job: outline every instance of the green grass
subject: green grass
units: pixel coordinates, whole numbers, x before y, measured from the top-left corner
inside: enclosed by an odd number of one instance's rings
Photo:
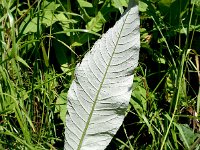
[[[87,3],[59,0],[31,1],[33,0],[21,1],[14,0],[12,1],[2,0],[0,3],[0,149],[63,149],[64,143],[64,130],[66,107],[66,95],[73,77],[73,72],[75,66],[98,38],[114,24],[127,4],[125,0],[121,0],[123,6],[113,0],[104,0],[90,0],[94,7],[91,7],[91,3]],[[113,139],[107,149],[198,149],[200,144],[199,123],[200,100],[199,47],[199,25],[200,5],[198,1],[185,1],[177,0],[173,1],[140,0],[141,33],[141,42],[140,63],[138,67],[135,71],[135,76],[132,95],[124,122],[117,134]],[[197,116],[193,115],[196,111]]]

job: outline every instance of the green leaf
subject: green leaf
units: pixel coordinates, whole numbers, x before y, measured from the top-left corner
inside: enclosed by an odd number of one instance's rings
[[[84,0],[78,0],[78,4],[79,2],[80,7],[88,7],[92,8],[94,6],[92,4]]]
[[[171,4],[177,0],[160,0],[159,3],[167,7],[170,7]]]
[[[198,15],[200,15],[200,1],[198,0],[192,0],[191,3],[195,5],[194,9],[195,7],[194,12]]]
[[[129,8],[126,12],[114,26],[113,28],[109,29],[107,33],[103,35],[101,39],[96,42],[91,50],[86,54],[81,63],[76,66],[75,73],[75,77],[68,92],[68,99],[67,108],[68,112],[66,118],[65,143],[65,150],[78,150],[83,149],[87,150],[94,149],[105,149],[117,131],[124,120],[125,112],[128,107],[132,90],[133,72],[138,63],[140,42],[139,21],[138,6],[134,6]]]
[[[26,62],[25,60],[18,56],[16,56],[16,60],[20,62],[25,66],[30,69],[30,67]]]
[[[193,4],[200,5],[200,1],[198,0],[191,0],[191,4]]]
[[[181,140],[183,141],[186,146],[187,144],[187,148],[189,144],[190,147],[194,142],[195,140],[198,136],[198,135],[194,133],[194,131],[186,124],[182,124],[184,125],[180,124],[177,126],[181,127],[183,133],[179,135]],[[183,136],[181,135],[188,135],[184,137],[186,138],[185,139],[186,141],[183,140]],[[180,132],[180,129],[179,130]]]
[[[23,34],[29,33],[27,32],[31,32],[36,33],[37,31],[37,18],[33,18],[30,22],[29,21],[27,25],[24,25],[25,29],[24,27]]]
[[[60,4],[56,4],[53,0],[52,2],[47,0],[43,1],[43,4],[42,4],[44,7],[44,11],[48,10],[55,11],[59,6],[60,8]]]
[[[42,14],[39,14],[42,16],[38,19],[40,19],[39,25],[40,27],[42,23],[43,24],[47,26],[47,27],[52,25],[53,24],[57,21],[60,21],[60,19],[63,19],[63,16],[62,17],[60,16],[54,15],[54,13],[56,10],[60,5],[61,4],[57,4],[54,2],[44,1],[42,4],[44,8]],[[20,26],[20,31],[22,31],[24,35],[25,34],[29,32],[31,32],[36,33],[37,31],[37,26],[38,26],[37,22],[38,18],[36,17],[30,18],[30,15],[28,15],[25,19]],[[64,15],[61,13],[57,14],[59,15]]]
[[[49,59],[47,55],[47,50],[45,48],[43,41],[41,43],[41,47],[44,60],[46,67],[50,66],[49,65]]]
[[[145,3],[141,1],[139,1],[139,11],[144,12],[146,12],[148,5]]]
[[[128,5],[126,1],[127,0],[112,0],[112,4],[115,8],[119,9],[120,13],[122,14],[124,11],[123,7],[127,7]]]
[[[39,22],[46,25],[47,27],[50,26],[56,22],[57,20],[54,15],[51,11],[45,11],[43,17],[42,15],[42,20]]]
[[[104,23],[106,23],[106,21],[104,17],[100,11],[99,11],[97,15],[98,16],[94,16],[96,17],[92,18],[90,22],[88,22],[87,26],[86,24],[86,29],[96,32],[97,32],[101,30]]]
[[[67,92],[63,91],[59,96],[56,101],[56,112],[59,112],[60,116],[60,118],[63,122],[64,124],[65,122],[67,109],[66,108],[66,104],[67,100],[66,102]]]
[[[147,106],[146,99],[146,94],[147,96],[146,90],[143,83],[144,82],[141,78],[137,77],[135,77],[133,83],[133,89],[132,98],[130,102],[135,109],[136,110],[139,112],[140,115],[143,111],[145,111]]]
[[[97,13],[95,13],[96,16],[91,18],[91,20],[87,23],[86,28],[86,29],[96,32],[100,32],[98,31],[102,30],[103,25],[104,25],[109,18],[110,17],[109,15],[112,11],[116,10],[112,7],[111,7],[109,3],[107,2],[109,1],[105,1],[105,2],[101,8]]]

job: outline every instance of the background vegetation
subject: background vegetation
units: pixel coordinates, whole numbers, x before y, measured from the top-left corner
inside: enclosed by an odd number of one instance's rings
[[[127,6],[128,0],[79,0],[75,1],[65,0],[0,0],[0,37],[0,149],[63,149],[64,141],[64,130],[66,107],[66,95],[73,77],[73,71],[75,66],[98,38],[110,28],[116,22]],[[200,127],[198,117],[200,109],[200,95],[199,48],[200,22],[199,18],[200,12],[200,4],[199,0],[140,0],[139,5],[141,24],[141,41],[140,62],[138,67],[135,71],[135,75],[132,95],[129,107],[123,124],[117,134],[113,139],[107,149],[200,149]]]

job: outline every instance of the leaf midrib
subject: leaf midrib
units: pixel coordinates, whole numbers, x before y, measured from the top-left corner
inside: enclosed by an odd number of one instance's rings
[[[121,39],[121,34],[123,30],[124,26],[126,23],[127,18],[130,12],[131,11],[128,11],[126,16],[124,20],[125,20],[120,31],[119,38],[118,38],[114,48],[114,51],[113,51],[110,59],[105,72],[101,83],[99,87],[96,95],[94,101],[93,105],[86,123],[86,126],[85,127],[79,143],[77,150],[80,150],[85,136],[91,120],[96,104],[98,99],[99,95],[100,92],[105,79],[109,68],[112,61],[112,59],[115,53],[116,48],[118,44],[120,37]]]

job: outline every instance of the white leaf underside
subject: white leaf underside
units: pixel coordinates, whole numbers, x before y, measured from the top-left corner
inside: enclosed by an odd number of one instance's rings
[[[123,121],[126,109],[127,109],[130,98],[133,79],[133,69],[137,66],[138,62],[140,43],[139,22],[138,7],[135,6],[126,11],[126,13],[116,23],[112,29],[111,27],[105,35],[94,44],[93,48],[86,54],[81,63],[76,66],[75,74],[75,78],[68,92],[68,102],[67,107],[68,113],[66,117],[65,142],[64,149],[66,150],[101,150],[105,149],[119,128]]]

